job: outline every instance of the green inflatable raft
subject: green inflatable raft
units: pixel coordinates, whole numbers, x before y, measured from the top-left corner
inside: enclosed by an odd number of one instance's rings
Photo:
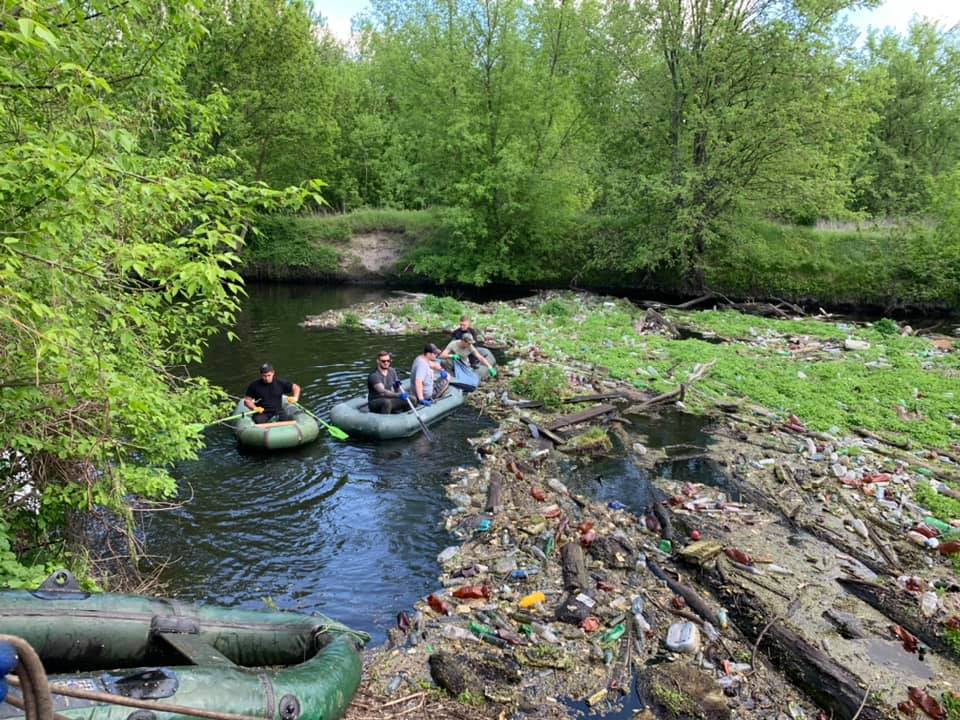
[[[373,413],[369,411],[366,394],[334,406],[331,411],[331,422],[350,434],[380,440],[404,438],[421,432],[421,427],[413,411],[390,414]],[[430,407],[418,407],[417,412],[424,423],[428,425],[441,419],[461,406],[464,401],[464,393],[459,389],[450,385],[444,398],[434,401]],[[407,391],[411,392],[407,383]]]
[[[268,449],[282,449],[295,447],[312,442],[319,436],[320,428],[316,420],[298,407],[289,405],[285,398],[283,404],[285,410],[294,416],[292,421],[257,424],[253,422],[252,415],[241,400],[233,414],[244,416],[234,422],[232,427],[239,442],[244,446]]]
[[[33,645],[49,674],[50,683],[142,700],[274,720],[331,720],[342,715],[359,686],[362,668],[358,648],[368,637],[324,616],[218,608],[170,600],[118,594],[82,592],[67,571],[58,571],[36,591],[0,591],[0,634],[17,635]],[[143,709],[54,695],[56,713],[79,720],[186,720],[184,715],[167,711]],[[22,718],[24,712],[10,705],[0,704],[0,718]]]

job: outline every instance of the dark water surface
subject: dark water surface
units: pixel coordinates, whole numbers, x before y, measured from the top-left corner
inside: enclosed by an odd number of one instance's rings
[[[316,442],[296,450],[262,455],[239,449],[231,431],[223,426],[206,430],[207,445],[197,461],[182,464],[173,471],[181,484],[182,510],[153,514],[146,529],[149,552],[175,561],[163,574],[171,594],[184,599],[248,608],[263,608],[267,597],[280,608],[305,612],[323,612],[382,641],[397,612],[437,587],[437,554],[452,540],[442,529],[442,511],[450,506],[443,491],[450,467],[477,463],[466,440],[493,424],[466,405],[433,427],[438,442],[431,444],[421,436],[392,442],[336,441],[323,432]],[[379,337],[357,330],[307,330],[297,325],[307,315],[391,295],[383,288],[290,286],[252,286],[234,330],[240,341],[214,340],[198,372],[239,397],[265,360],[275,364],[279,376],[302,385],[302,404],[324,417],[333,404],[365,392],[365,380],[381,347],[393,351],[398,369],[406,372],[427,338],[441,344],[442,336]]]

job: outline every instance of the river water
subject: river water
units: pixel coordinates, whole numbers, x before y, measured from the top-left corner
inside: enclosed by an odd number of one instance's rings
[[[438,442],[431,444],[421,435],[393,442],[335,441],[323,432],[316,442],[288,452],[265,454],[241,450],[227,426],[206,429],[206,446],[198,460],[175,467],[183,508],[153,515],[146,529],[150,553],[172,561],[162,576],[170,594],[186,599],[248,608],[276,607],[303,612],[323,612],[381,640],[397,612],[437,588],[436,556],[451,540],[442,529],[442,511],[449,506],[443,490],[450,467],[477,462],[466,440],[494,424],[466,405],[434,427]],[[252,286],[234,330],[240,341],[216,338],[197,372],[239,396],[266,360],[275,364],[279,376],[302,385],[302,403],[322,416],[336,403],[366,392],[366,378],[381,347],[394,353],[398,369],[406,371],[428,338],[440,344],[442,337],[408,336],[384,338],[356,330],[308,330],[297,325],[307,314],[386,297],[389,290],[346,287],[288,286]]]
[[[381,642],[398,613],[438,587],[436,555],[454,540],[442,529],[443,511],[451,507],[443,490],[451,467],[478,463],[467,439],[494,425],[468,404],[433,427],[438,441],[432,445],[422,435],[392,442],[335,441],[323,432],[316,442],[295,450],[269,454],[242,451],[227,426],[206,429],[206,446],[197,460],[176,466],[182,506],[172,511],[152,514],[145,529],[150,554],[170,561],[162,573],[166,593],[187,600],[248,608],[275,607],[307,613],[322,612],[372,635],[374,644]],[[234,329],[240,341],[216,337],[197,371],[239,397],[265,360],[275,364],[279,376],[302,385],[302,404],[323,416],[334,404],[365,392],[365,380],[381,347],[393,351],[397,368],[405,371],[428,339],[441,345],[444,336],[377,336],[356,329],[310,330],[298,326],[305,316],[357,303],[388,298],[389,290],[352,287],[252,286]],[[571,463],[567,481],[578,491],[606,500],[617,499],[637,511],[650,503],[646,475],[621,455],[598,463]],[[708,443],[698,420],[679,415],[638,424],[631,430],[651,446],[680,445],[679,454]],[[711,482],[718,478],[700,460],[683,460],[661,468],[675,478]]]

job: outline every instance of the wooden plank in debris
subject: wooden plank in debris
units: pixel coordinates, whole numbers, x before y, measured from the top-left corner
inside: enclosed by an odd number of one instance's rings
[[[578,396],[562,400],[566,404],[589,402],[594,402],[613,399],[624,399],[624,394],[620,391],[612,392]]]
[[[560,417],[546,426],[540,426],[541,433],[543,430],[552,431],[612,413],[618,411],[615,406],[608,404],[602,404],[574,413]]]

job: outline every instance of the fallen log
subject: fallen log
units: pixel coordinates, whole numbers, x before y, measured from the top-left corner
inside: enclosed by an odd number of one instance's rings
[[[672,592],[684,598],[688,606],[702,618],[710,623],[715,627],[719,627],[720,623],[716,614],[699,595],[695,590],[671,578],[654,562],[648,558],[646,562],[648,569],[659,579],[664,581]]]
[[[615,406],[607,404],[602,404],[558,418],[546,426],[541,426],[540,430],[554,431],[567,426],[576,424],[611,414],[618,410]]]
[[[805,690],[819,706],[841,720],[882,720],[889,715],[883,706],[875,704],[858,677],[836,662],[811,642],[789,627],[785,621],[776,620],[776,614],[757,597],[746,589],[731,582],[718,568],[705,572],[700,576],[720,597],[740,631],[751,640],[796,684]]]
[[[862,545],[854,544],[814,519],[806,520],[800,510],[799,506],[789,511],[783,508],[772,496],[744,480],[736,470],[728,474],[731,486],[741,495],[742,499],[760,508],[782,516],[794,527],[805,531],[852,557],[877,574],[895,576],[898,572],[888,564],[886,560],[865,551]]]
[[[891,620],[916,636],[932,649],[959,659],[960,654],[947,640],[944,626],[923,617],[919,611],[919,600],[908,592],[853,578],[839,577],[836,581],[852,594],[870,605]]]

